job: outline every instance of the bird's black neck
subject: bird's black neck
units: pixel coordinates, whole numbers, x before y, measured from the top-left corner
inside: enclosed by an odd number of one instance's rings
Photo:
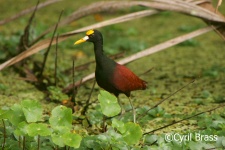
[[[95,57],[97,65],[100,67],[104,64],[104,58],[106,57],[103,53],[103,41],[101,40],[97,41],[95,41],[94,44]]]
[[[112,71],[112,68],[113,70],[116,64],[115,61],[112,60],[105,55],[104,56],[103,45],[103,40],[102,36],[100,36],[93,42],[94,46],[95,55],[96,65],[96,70],[105,70],[105,68],[108,72]]]

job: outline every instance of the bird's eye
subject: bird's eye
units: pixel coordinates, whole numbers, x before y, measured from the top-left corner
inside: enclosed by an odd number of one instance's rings
[[[91,34],[90,36],[89,34],[89,37],[93,37],[94,35],[95,34]]]

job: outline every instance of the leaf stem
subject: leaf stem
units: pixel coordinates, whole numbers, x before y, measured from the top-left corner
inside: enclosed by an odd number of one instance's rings
[[[5,145],[6,141],[6,129],[4,119],[2,119],[4,130],[3,135],[4,137],[2,146],[2,150],[4,150]]]
[[[23,150],[25,150],[26,141],[26,137],[24,135],[23,137]]]
[[[40,135],[38,135],[38,150],[40,149]]]
[[[63,10],[62,10],[59,17],[58,21],[53,32],[53,34],[48,47],[46,53],[45,53],[43,62],[40,74],[39,76],[42,77],[42,76],[45,66],[49,52],[54,38],[54,36],[57,30],[58,26],[59,23],[63,12]]]

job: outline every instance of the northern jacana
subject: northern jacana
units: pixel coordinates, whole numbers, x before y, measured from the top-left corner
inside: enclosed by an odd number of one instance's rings
[[[97,30],[90,30],[86,32],[86,36],[79,40],[74,43],[75,44],[79,44],[88,41],[88,42],[92,42],[94,44],[94,48],[96,63],[95,77],[98,85],[102,88],[111,93],[112,93],[118,98],[119,94],[122,93],[126,95],[129,99],[133,112],[133,118],[135,123],[136,121],[136,116],[134,107],[130,99],[130,95],[131,91],[138,90],[142,90],[146,89],[147,83],[147,82],[143,80],[138,77],[131,71],[126,67],[117,63],[113,60],[104,55],[103,50],[103,38],[101,33]]]

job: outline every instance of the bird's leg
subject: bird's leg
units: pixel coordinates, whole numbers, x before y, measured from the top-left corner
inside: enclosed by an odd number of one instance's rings
[[[120,99],[118,98],[120,97],[117,97],[119,105],[120,105],[121,109],[120,117],[122,117],[122,116],[125,112],[125,110],[124,110]]]
[[[107,131],[107,127],[106,122],[107,117],[104,115],[103,114],[103,118],[102,129],[103,133]]]
[[[130,104],[132,108],[133,114],[133,122],[136,123],[136,112],[131,100],[130,97],[128,97]]]

